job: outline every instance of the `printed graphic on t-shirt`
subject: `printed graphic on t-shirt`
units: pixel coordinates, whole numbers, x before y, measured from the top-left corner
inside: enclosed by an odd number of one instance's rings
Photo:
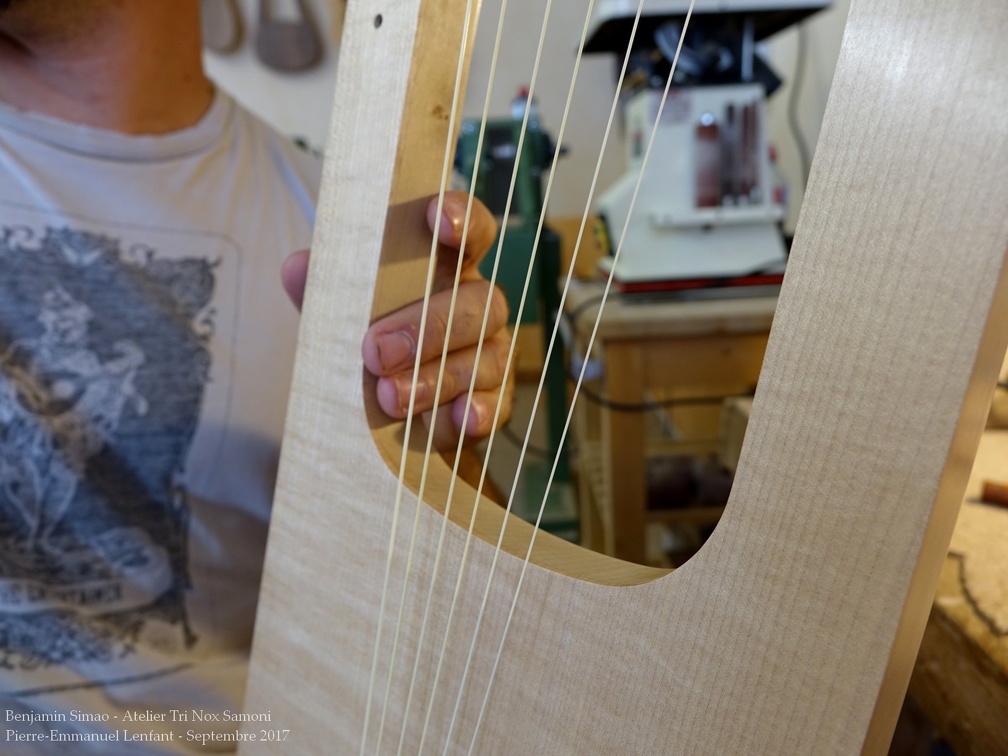
[[[171,251],[127,238],[144,236],[140,229],[115,237],[71,225],[0,225],[0,668],[41,672],[48,683],[68,682],[43,674],[60,668],[125,661],[133,652],[142,633],[173,634],[172,647],[189,647],[197,640],[186,617],[188,508],[184,472],[212,371],[210,339],[220,313],[212,307],[219,257],[189,253],[175,240]]]

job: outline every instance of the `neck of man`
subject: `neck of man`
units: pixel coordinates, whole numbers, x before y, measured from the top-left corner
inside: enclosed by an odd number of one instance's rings
[[[210,107],[214,88],[203,72],[198,0],[173,0],[169,2],[137,2],[133,0],[14,0],[7,10],[0,12],[0,99],[12,106],[83,124],[129,134],[163,134],[195,124]]]

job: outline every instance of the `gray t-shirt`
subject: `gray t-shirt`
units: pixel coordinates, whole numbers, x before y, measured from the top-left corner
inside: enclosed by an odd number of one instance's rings
[[[279,282],[279,266],[286,253],[309,246],[320,166],[219,92],[207,114],[192,128],[162,136],[135,137],[84,127],[0,106],[0,713],[6,712],[4,752],[139,752],[140,747],[204,750],[185,733],[236,729],[235,723],[171,719],[170,710],[223,713],[240,709],[298,319]],[[60,733],[87,733],[116,739],[58,741]],[[128,741],[129,733],[151,735],[143,741]]]

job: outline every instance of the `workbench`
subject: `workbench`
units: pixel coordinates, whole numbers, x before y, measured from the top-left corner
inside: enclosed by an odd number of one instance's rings
[[[716,451],[722,396],[750,393],[757,381],[776,304],[776,295],[753,296],[690,300],[637,298],[615,295],[605,305],[592,351],[586,391],[605,402],[591,401],[585,392],[577,399],[573,427],[573,449],[576,461],[581,542],[589,548],[632,561],[645,563],[648,525],[662,523],[716,523],[724,508],[716,506],[656,509],[647,508],[647,460],[673,454],[711,455]],[[575,369],[587,349],[603,288],[600,283],[575,283],[564,304],[573,335],[572,363]],[[667,406],[670,402],[712,397],[708,405]],[[656,423],[673,433],[651,433]]]
[[[1008,509],[979,502],[982,481],[989,479],[1008,481],[1008,430],[987,430],[982,438],[949,551],[942,570],[938,589],[909,686],[909,693],[959,756],[1008,753]]]

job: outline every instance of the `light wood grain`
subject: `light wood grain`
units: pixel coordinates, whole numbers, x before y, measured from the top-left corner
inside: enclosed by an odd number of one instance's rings
[[[715,534],[695,558],[671,575],[624,566],[541,537],[514,614],[474,750],[478,753],[884,753],[916,652],[998,367],[1008,341],[1008,284],[1006,274],[1008,172],[1005,133],[1008,7],[1000,0],[969,0],[954,4],[919,0],[860,1],[851,17],[731,499]],[[399,30],[398,6],[381,6],[387,20],[376,37],[368,9],[350,4],[340,86],[323,206],[264,580],[246,708],[271,712],[273,725],[290,729],[287,753],[351,753],[359,747],[395,479],[369,443],[358,349],[367,321],[374,252],[385,209],[419,205],[423,190],[401,198],[374,178],[391,163],[380,148],[398,118],[382,112],[378,99],[401,102],[398,82],[408,78],[412,34],[403,32],[403,46],[365,57]],[[438,470],[423,508],[382,751],[397,743],[440,522],[445,470]],[[467,750],[521,567],[518,559],[502,557],[448,752]],[[426,743],[442,749],[492,549],[480,539],[471,550]],[[405,751],[415,752],[436,663],[425,652],[418,665],[418,698],[406,726]],[[426,637],[441,639],[454,572],[439,579]],[[373,68],[397,81],[394,87],[345,81]],[[395,425],[376,429],[383,455],[394,456]],[[463,534],[451,526],[445,551],[452,560],[462,552]],[[508,525],[508,552],[520,551],[529,531]],[[382,265],[381,283],[412,274],[406,264]],[[439,42],[417,42],[424,63],[440,56]],[[399,595],[405,547],[394,558],[393,595]],[[411,115],[434,107],[426,95],[405,109]],[[381,647],[392,646],[388,621]]]

